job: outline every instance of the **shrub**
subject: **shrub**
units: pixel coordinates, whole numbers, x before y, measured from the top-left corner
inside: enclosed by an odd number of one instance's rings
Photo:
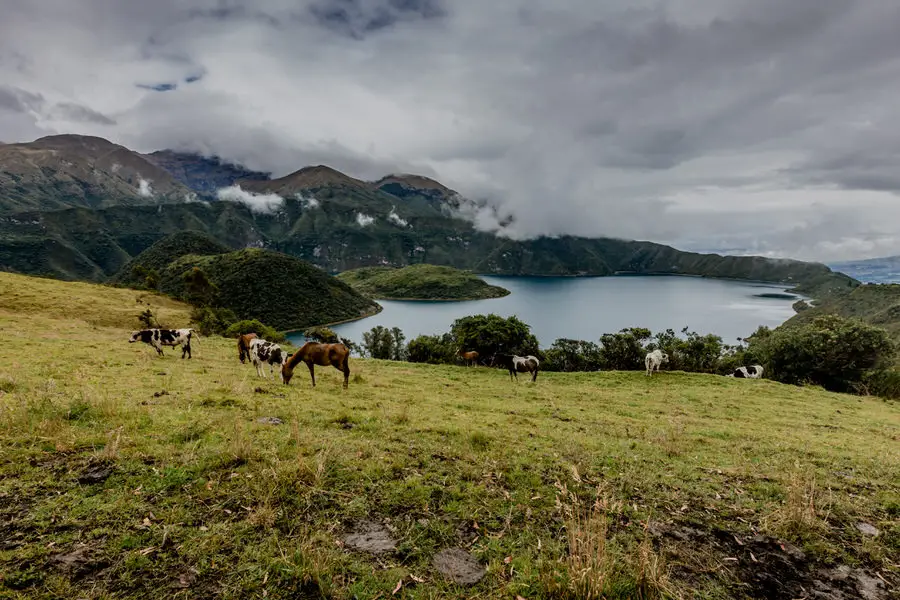
[[[656,334],[654,343],[648,345],[649,350],[658,348],[667,353],[670,359],[668,367],[673,370],[681,370],[689,372],[703,372],[710,373],[720,371],[721,366],[720,362],[728,347],[724,345],[721,337],[713,334],[701,335],[685,327],[680,331],[684,337],[679,337],[672,329]]]
[[[431,336],[425,335],[421,335],[410,341],[407,346],[407,360],[411,362],[437,364],[454,364],[456,356],[453,336],[448,333]]]
[[[137,317],[141,325],[144,329],[159,328],[160,324],[150,308],[146,308],[142,313],[140,313]]]
[[[338,335],[328,327],[322,326],[319,326],[306,329],[302,335],[309,340],[324,343],[335,343],[339,341]]]
[[[285,343],[287,339],[285,335],[255,319],[243,320],[235,322],[229,326],[225,332],[225,336],[235,338],[248,333],[256,333],[260,338],[277,343]]]
[[[644,368],[644,361],[646,354],[644,343],[651,338],[651,330],[644,328],[626,328],[617,333],[603,334],[600,339],[601,347],[599,351],[600,361],[602,368],[612,370],[640,370]]]
[[[191,312],[191,321],[204,336],[217,335],[227,335],[227,330],[237,319],[234,313],[228,309],[207,307],[195,307]]]
[[[477,351],[481,356],[487,359],[497,352],[501,352],[522,355],[538,355],[539,351],[537,339],[530,331],[530,326],[526,324],[514,316],[503,318],[495,314],[468,316],[455,321],[451,329],[451,334],[459,349],[466,351]]]
[[[549,371],[596,371],[600,369],[602,363],[599,345],[589,341],[561,338],[556,340],[550,348],[544,354],[543,369]]]
[[[857,320],[831,315],[819,317],[807,324],[786,328],[779,328],[763,339],[751,342],[750,346],[765,357],[771,378],[781,382],[795,384],[810,383],[820,385],[829,390],[842,392],[853,391],[874,370],[889,363],[893,357],[895,349],[886,331]]]

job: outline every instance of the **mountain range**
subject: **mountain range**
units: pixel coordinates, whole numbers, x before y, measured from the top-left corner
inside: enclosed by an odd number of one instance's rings
[[[818,263],[692,253],[649,242],[567,236],[514,240],[475,228],[466,209],[486,207],[429,178],[418,175],[393,174],[376,181],[362,181],[324,165],[306,166],[280,179],[214,158],[165,150],[144,155],[97,137],[62,135],[42,138],[30,143],[0,145],[0,269],[70,279],[106,281],[143,250],[172,233],[188,230],[199,231],[233,249],[253,247],[279,251],[306,260],[330,272],[380,265],[400,267],[420,263],[446,265],[487,274],[550,276],[554,275],[673,274],[783,282],[815,297],[855,287],[859,282]]]

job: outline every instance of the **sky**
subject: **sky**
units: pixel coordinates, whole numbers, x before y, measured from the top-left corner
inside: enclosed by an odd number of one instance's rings
[[[212,154],[281,176],[311,164],[325,164],[366,180],[397,172],[413,172],[433,177],[469,198],[487,200],[500,217],[515,217],[502,233],[516,238],[567,234],[651,240],[686,249],[830,261],[900,253],[900,4],[894,0],[343,0],[4,0],[0,30],[0,142],[28,141],[54,132],[98,135],[142,152],[168,148]],[[479,214],[480,227],[497,228],[496,218]]]

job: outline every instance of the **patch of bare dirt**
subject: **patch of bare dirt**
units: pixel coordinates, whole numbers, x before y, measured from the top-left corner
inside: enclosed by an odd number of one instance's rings
[[[812,600],[848,600],[859,598],[866,600],[888,600],[888,589],[884,581],[863,569],[853,569],[845,565],[834,568],[824,568],[806,555],[801,549],[789,543],[763,535],[740,535],[721,529],[705,531],[686,525],[653,522],[648,528],[651,535],[659,539],[668,538],[677,544],[710,552],[722,568],[728,570],[747,586],[750,596],[775,600],[792,600],[796,598],[808,598]]]
[[[434,568],[443,575],[459,585],[472,585],[481,580],[486,574],[485,568],[473,557],[467,552],[460,548],[450,548],[441,551],[433,557]]]
[[[98,555],[95,549],[85,544],[81,544],[75,546],[72,550],[52,555],[48,560],[49,566],[71,577],[76,578],[81,577],[100,570],[108,565]]]
[[[396,542],[387,528],[383,525],[374,521],[366,520],[355,522],[350,532],[344,535],[343,541],[346,546],[354,550],[376,554],[381,554],[396,551]]]

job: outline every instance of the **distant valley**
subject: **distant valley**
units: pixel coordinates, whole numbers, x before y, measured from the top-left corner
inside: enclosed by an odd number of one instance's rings
[[[188,230],[201,232],[232,249],[265,248],[298,257],[332,273],[368,266],[400,267],[422,263],[450,266],[483,274],[553,276],[600,276],[620,273],[684,275],[781,282],[816,297],[851,289],[859,283],[818,263],[683,252],[662,244],[606,238],[548,237],[517,241],[479,230],[463,215],[477,203],[429,178],[416,175],[389,175],[375,182],[359,180],[323,165],[305,167],[278,179],[212,158],[166,151],[143,155],[99,138],[65,135],[43,138],[32,143],[0,145],[0,269],[66,279],[107,281],[141,252],[168,235]]]
[[[867,259],[855,261],[837,262],[829,265],[832,269],[846,274],[862,282],[877,283],[900,283],[900,256]]]

